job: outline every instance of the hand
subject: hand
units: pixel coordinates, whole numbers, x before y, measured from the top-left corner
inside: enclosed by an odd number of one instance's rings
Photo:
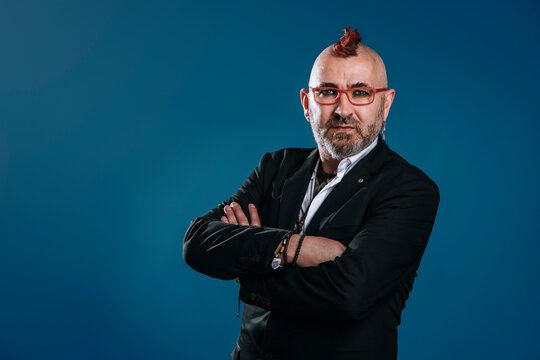
[[[261,226],[261,224],[257,209],[254,204],[250,203],[248,206],[248,209],[251,221],[249,221],[243,212],[240,204],[236,202],[231,202],[230,206],[228,205],[224,206],[224,211],[226,215],[221,217],[220,220],[226,223],[233,224],[253,226]]]
[[[328,238],[317,236],[305,236],[300,249],[299,255],[297,259],[297,266],[302,267],[316,266],[327,261],[333,260],[337,257],[341,256],[346,249],[346,247],[338,241]],[[291,236],[289,245],[287,249],[287,257],[288,263],[292,263],[298,244],[300,237],[299,233]]]
[[[247,225],[254,226],[261,226],[260,218],[259,218],[257,209],[254,204],[250,203],[248,206],[251,222],[249,223],[239,203],[235,202],[231,202],[231,206],[227,205],[223,208],[226,216],[222,216],[220,220],[226,223],[233,224]],[[238,276],[235,280],[240,285],[240,280]]]

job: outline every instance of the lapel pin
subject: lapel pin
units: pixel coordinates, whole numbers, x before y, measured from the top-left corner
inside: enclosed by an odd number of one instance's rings
[[[361,183],[365,180],[363,178],[359,178],[358,181],[358,183]]]

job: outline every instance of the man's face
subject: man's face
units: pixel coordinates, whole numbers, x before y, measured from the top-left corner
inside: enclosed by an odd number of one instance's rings
[[[323,156],[340,159],[356,154],[373,142],[378,135],[386,118],[394,96],[394,90],[376,93],[373,103],[366,105],[352,105],[345,94],[341,94],[339,102],[333,105],[323,105],[316,103],[311,90],[301,89],[302,104],[309,119],[315,139]],[[381,76],[381,70],[370,56],[364,55],[344,58],[328,55],[324,55],[317,60],[312,72],[310,82],[310,87],[319,87],[323,86],[344,89],[355,87],[364,87],[381,88],[385,87],[385,78]]]

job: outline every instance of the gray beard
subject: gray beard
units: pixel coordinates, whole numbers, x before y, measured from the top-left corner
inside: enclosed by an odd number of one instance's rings
[[[349,141],[354,137],[350,134],[344,133],[335,133],[332,137],[332,139],[328,137],[325,131],[321,128],[318,137],[317,142],[331,157],[331,158],[340,160],[359,153],[370,145],[375,139],[380,131],[380,127],[375,124],[373,124],[368,127],[368,135],[366,138],[360,134],[360,141],[356,143]],[[331,140],[346,141],[342,143],[336,143]]]
[[[378,110],[376,122],[368,126],[368,132],[367,136],[363,136],[358,129],[360,137],[360,141],[356,143],[351,142],[352,136],[353,135],[341,132],[335,134],[329,139],[327,132],[336,122],[327,122],[327,125],[331,125],[327,129],[321,128],[313,129],[313,134],[318,145],[326,151],[326,153],[334,159],[340,160],[353,155],[357,154],[369,146],[377,137],[381,130],[384,117],[384,100]],[[335,143],[331,140],[347,141],[343,143]],[[341,121],[342,124],[345,121]]]

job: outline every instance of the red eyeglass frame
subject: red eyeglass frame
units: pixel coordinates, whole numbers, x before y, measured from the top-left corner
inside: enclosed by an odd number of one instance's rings
[[[347,89],[342,89],[331,87],[309,87],[312,91],[316,90],[325,89],[330,89],[338,91],[338,97],[337,97],[335,102],[331,103],[321,103],[316,100],[316,97],[314,93],[314,98],[315,102],[321,105],[334,105],[338,103],[341,97],[341,94],[344,93],[351,104],[355,106],[359,106],[368,105],[374,102],[375,97],[374,95],[378,92],[389,90],[386,88],[380,88],[362,87],[358,87]],[[371,102],[363,104],[356,104],[352,102],[348,94],[348,92],[357,89],[368,89],[372,91],[373,91],[373,96]]]

